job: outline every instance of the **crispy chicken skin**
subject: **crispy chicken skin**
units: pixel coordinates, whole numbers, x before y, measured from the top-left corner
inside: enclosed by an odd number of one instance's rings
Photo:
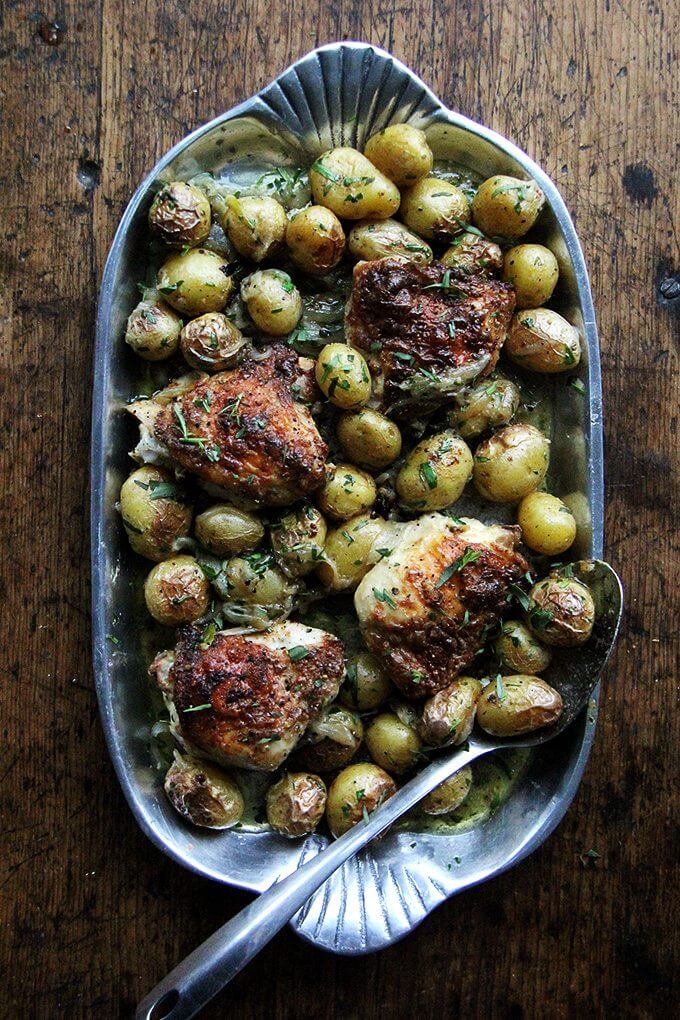
[[[288,505],[317,488],[323,481],[327,449],[308,410],[293,398],[291,387],[306,377],[295,353],[284,347],[276,347],[265,360],[245,360],[238,368],[201,379],[174,401],[162,407],[149,400],[130,406],[167,463],[167,454],[179,466],[221,489],[224,495],[246,506]]]
[[[429,514],[407,525],[390,555],[371,569],[358,586],[354,601],[364,639],[368,647],[381,661],[388,675],[406,696],[413,699],[429,697],[446,687],[473,659],[484,640],[484,628],[497,622],[503,610],[510,582],[517,582],[528,568],[526,561],[515,549],[519,539],[519,529],[511,526],[487,526],[474,519],[464,518],[462,526],[441,514]]]
[[[354,270],[353,287],[346,315],[346,331],[349,343],[366,353],[374,380],[374,390],[381,398],[382,410],[404,414],[414,403],[427,408],[442,402],[457,388],[492,370],[496,363],[510,323],[515,303],[514,290],[509,284],[473,275],[435,263],[425,266],[391,257],[375,261],[359,263]]]
[[[183,738],[221,764],[273,772],[287,758],[309,724],[337,694],[344,672],[343,645],[334,635],[296,623],[278,623],[263,635],[240,635],[218,633],[208,648],[201,644],[202,630],[198,627],[186,627],[178,641],[170,674],[173,696]],[[188,712],[193,706],[211,706]]]

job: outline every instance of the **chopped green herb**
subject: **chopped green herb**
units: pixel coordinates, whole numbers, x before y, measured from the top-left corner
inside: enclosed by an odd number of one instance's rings
[[[299,661],[306,658],[310,655],[309,649],[303,646],[293,646],[286,651],[291,661]]]
[[[468,565],[479,559],[483,551],[466,547],[465,552],[444,570],[435,584],[435,588],[440,588],[444,584],[456,573],[462,570]]]

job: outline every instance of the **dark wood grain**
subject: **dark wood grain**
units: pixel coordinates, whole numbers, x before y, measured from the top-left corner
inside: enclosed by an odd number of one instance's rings
[[[45,7],[7,0],[1,12],[2,204],[2,402],[2,701],[1,1008],[6,1017],[125,1017],[153,982],[248,899],[238,892],[217,888],[179,869],[144,841],[126,808],[103,746],[90,667],[88,606],[87,467],[93,327],[98,280],[116,223],[136,183],[168,146],[194,127],[251,93],[315,44],[348,37],[382,44],[413,66],[450,105],[514,139],[553,174],[573,211],[591,270],[602,340],[607,436],[607,551],[627,584],[627,620],[604,692],[598,737],[586,778],[564,823],[540,850],[513,871],[444,905],[406,941],[377,956],[349,960],[322,954],[285,932],[204,1015],[252,1018],[400,1018],[405,1016],[478,1018],[655,1017],[671,1014],[678,960],[677,779],[677,515],[678,318],[680,299],[677,43],[680,27],[675,0],[572,0],[561,6],[530,0],[283,3],[69,0]],[[578,855],[591,847],[601,856],[584,867]]]

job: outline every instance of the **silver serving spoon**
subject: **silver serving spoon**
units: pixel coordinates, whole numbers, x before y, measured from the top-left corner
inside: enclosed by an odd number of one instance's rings
[[[354,827],[289,876],[276,883],[218,930],[163,979],[139,1005],[135,1013],[136,1020],[189,1020],[244,968],[338,868],[422,800],[427,794],[470,762],[493,751],[508,747],[531,748],[553,739],[571,724],[588,702],[615,643],[622,612],[623,598],[621,583],[616,573],[605,562],[594,560],[573,564],[575,576],[587,582],[596,605],[596,619],[592,637],[579,649],[556,650],[546,678],[561,693],[564,708],[560,719],[553,725],[535,733],[514,738],[492,739],[475,731],[466,745],[432,762],[375,811],[366,822]]]

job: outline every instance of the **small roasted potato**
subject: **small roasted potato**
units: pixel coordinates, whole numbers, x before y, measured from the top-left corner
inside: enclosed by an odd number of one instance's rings
[[[241,297],[252,320],[259,329],[271,336],[284,336],[291,332],[299,321],[303,309],[301,296],[288,274],[276,269],[257,270],[242,281],[240,291]]]
[[[203,571],[193,556],[181,555],[163,561],[154,566],[147,577],[144,586],[144,595],[148,611],[158,622],[167,626],[178,626],[196,621],[206,613],[210,600],[210,587]]]
[[[521,395],[518,387],[509,380],[500,378],[491,380],[487,379],[462,392],[455,407],[447,413],[447,423],[465,439],[473,438],[488,430],[508,423],[518,410],[521,402]]]
[[[231,556],[241,553],[254,550],[264,537],[264,527],[256,515],[226,503],[214,504],[195,518],[195,535],[201,545],[216,556]]]
[[[427,700],[424,704],[419,724],[419,732],[424,743],[433,747],[462,744],[468,738],[473,727],[477,702],[482,690],[481,682],[474,677],[460,676],[446,688]]]
[[[344,409],[353,409],[361,406],[369,400],[371,393],[371,379],[367,364],[361,353],[347,344],[333,343],[326,345],[320,353],[316,363],[315,373],[317,384],[326,397],[335,405]]]
[[[530,606],[527,616],[527,621],[533,633],[548,645],[558,647],[569,647],[581,645],[589,639],[592,633],[595,617],[595,609],[593,599],[588,588],[581,582],[569,576],[553,573],[533,586],[530,593]]]
[[[226,597],[229,602],[261,611],[261,616],[273,617],[281,614],[285,608],[290,606],[292,597],[296,590],[295,585],[282,572],[271,555],[266,552],[252,552],[231,558],[224,569],[224,581],[216,582],[216,586]]]
[[[521,244],[508,250],[505,255],[503,265],[503,278],[515,288],[516,304],[517,309],[535,308],[544,304],[551,298],[559,276],[558,263],[553,253],[542,244]]]
[[[172,182],[163,186],[156,195],[149,210],[148,221],[152,233],[165,243],[173,247],[180,248],[186,245],[192,247],[202,244],[208,237],[211,227],[211,209],[207,197],[197,188],[185,182]]]
[[[520,674],[499,676],[489,684],[480,696],[477,706],[477,720],[481,728],[491,735],[500,737],[513,736],[530,732],[554,723],[561,715],[563,707],[561,695],[540,677]]]
[[[498,236],[511,240],[519,239],[534,225],[544,205],[545,197],[542,191],[534,182],[503,175],[496,175],[484,181],[478,189],[472,203],[472,217],[475,225],[487,235],[493,237]]]
[[[335,520],[345,521],[365,512],[374,504],[377,497],[377,488],[372,476],[350,464],[341,463],[327,466],[325,484],[317,491],[317,497],[321,510],[327,515]]]
[[[186,501],[183,491],[170,472],[156,466],[146,465],[135,470],[124,482],[120,494],[119,507],[124,526],[131,546],[134,551],[150,560],[158,562],[171,557],[175,540],[189,535],[192,517],[192,506]]]
[[[413,769],[421,757],[421,741],[415,729],[404,722],[393,712],[384,712],[373,718],[366,731],[365,740],[370,755],[374,762],[392,774],[400,775]]]
[[[481,235],[479,231],[468,230],[454,238],[451,245],[441,257],[439,261],[446,266],[459,269],[471,275],[489,276],[500,271],[503,266],[503,258],[502,251],[499,245]]]
[[[266,793],[266,814],[269,825],[278,833],[289,838],[298,838],[314,831],[325,814],[327,795],[326,786],[320,777],[310,773],[300,772],[285,772],[279,781],[272,785]]]
[[[313,570],[321,558],[327,532],[326,522],[320,512],[312,505],[306,505],[285,515],[270,525],[270,541],[275,558],[284,571],[295,577],[304,576]]]
[[[310,183],[315,202],[332,210],[339,218],[352,220],[388,218],[399,208],[400,194],[395,184],[391,181],[359,151],[348,147],[340,147],[324,152],[312,165],[309,172]]]
[[[534,675],[544,671],[550,664],[552,656],[549,650],[538,641],[525,624],[518,620],[507,620],[502,623],[501,633],[493,642],[494,651],[502,670],[507,673],[517,673]]]
[[[517,502],[529,493],[537,489],[545,477],[549,461],[549,441],[536,427],[526,424],[508,425],[478,445],[475,451],[473,477],[476,488],[483,498],[493,502],[504,503]]]
[[[128,318],[125,335],[125,341],[137,355],[148,361],[158,361],[167,359],[175,353],[179,344],[182,327],[182,320],[165,302],[144,299],[137,305]]]
[[[285,210],[281,204],[271,197],[251,196],[229,196],[226,201],[227,205],[222,225],[229,239],[238,253],[254,262],[259,263],[273,255],[283,247],[288,221]]]
[[[522,310],[514,315],[504,347],[504,351],[511,360],[524,369],[539,373],[552,374],[573,370],[579,363],[581,355],[579,331],[558,313],[544,308]]]
[[[362,743],[364,731],[360,718],[348,709],[332,704],[321,713],[309,726],[305,734],[304,741],[297,749],[295,759],[305,768],[325,772],[344,766],[352,759]]]
[[[199,827],[220,830],[231,828],[241,820],[244,810],[244,802],[241,792],[232,778],[215,766],[191,755],[176,753],[175,760],[167,772],[164,783],[164,790],[171,804],[184,819]]]
[[[223,257],[210,250],[202,248],[194,248],[183,254],[179,253],[171,256],[163,263],[157,274],[157,286],[164,299],[175,309],[186,316],[198,316],[208,312],[221,311],[225,306],[233,290],[233,282],[229,275],[229,266]]]
[[[360,259],[370,261],[388,257],[397,257],[423,265],[429,264],[433,258],[432,249],[419,237],[394,218],[378,221],[369,221],[356,224],[349,233],[348,246],[351,254]]]
[[[465,800],[472,785],[472,771],[470,766],[466,765],[456,773],[437,787],[423,799],[420,806],[425,813],[432,816],[448,814],[456,810]]]
[[[354,589],[368,571],[381,557],[381,553],[377,547],[387,530],[387,522],[378,516],[374,518],[367,514],[358,516],[329,531],[323,551],[323,558],[317,566],[317,574],[324,585],[334,591]],[[382,553],[389,551],[384,547]]]
[[[398,791],[393,779],[382,769],[370,763],[360,763],[349,767],[340,772],[329,788],[326,810],[327,823],[333,835],[338,837],[363,820]]]
[[[401,503],[409,509],[427,512],[442,509],[451,505],[460,497],[473,472],[473,459],[469,448],[462,438],[450,429],[418,443],[411,452],[397,474],[395,487]]]
[[[243,336],[238,328],[222,312],[210,312],[189,321],[181,331],[180,346],[183,356],[189,365],[197,370],[212,373],[219,372],[235,367],[249,345],[249,341]]]
[[[522,539],[529,548],[545,555],[554,556],[565,552],[573,543],[576,536],[576,522],[569,508],[558,498],[545,492],[533,492],[524,497],[518,507],[518,523],[522,530]]]
[[[343,451],[352,462],[372,470],[382,470],[394,461],[401,454],[402,438],[398,426],[391,420],[375,410],[365,408],[357,412],[347,412],[341,415],[337,423],[336,434]]]
[[[345,679],[339,693],[340,701],[347,707],[359,712],[365,712],[374,710],[384,703],[394,690],[390,681],[381,668],[377,659],[370,652],[361,652],[347,659]]]
[[[464,230],[470,218],[470,208],[468,200],[462,190],[449,182],[431,176],[420,180],[413,186],[403,192],[400,210],[400,216],[409,228],[428,240],[445,240],[454,236]]]
[[[297,212],[289,222],[286,231],[286,243],[292,259],[299,268],[310,274],[322,275],[330,271],[342,258],[345,248],[345,235],[341,224],[335,213],[322,205],[314,205]]]
[[[392,181],[401,188],[412,185],[418,180],[429,175],[433,165],[433,154],[427,142],[424,132],[408,124],[393,124],[370,137],[363,150],[367,158]]]

